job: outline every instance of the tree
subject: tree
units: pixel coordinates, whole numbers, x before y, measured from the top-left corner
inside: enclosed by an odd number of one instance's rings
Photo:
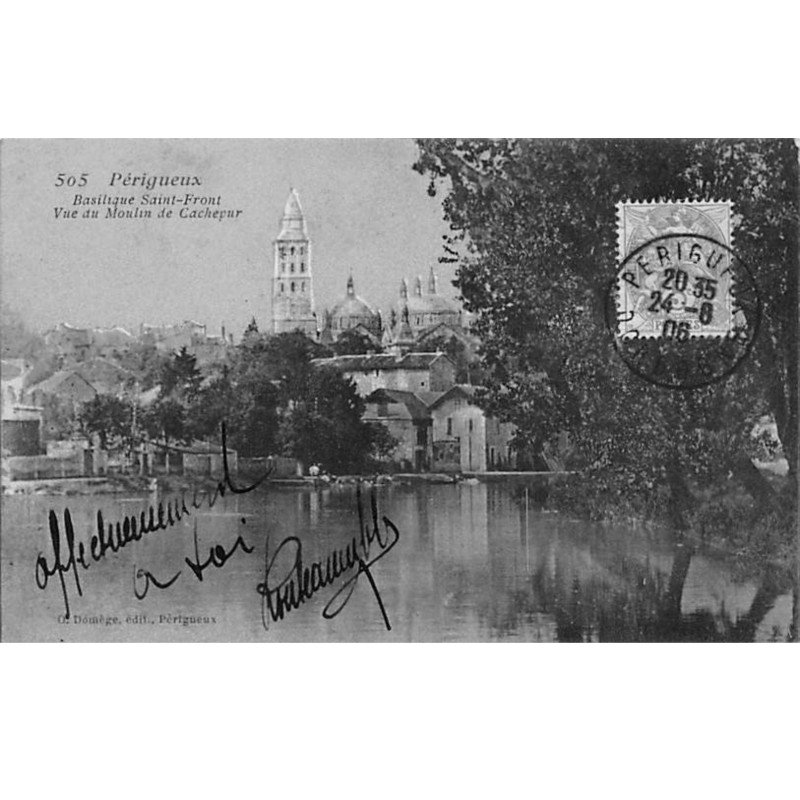
[[[142,411],[140,424],[151,438],[163,440],[166,445],[172,442],[188,443],[192,438],[185,407],[178,401],[168,398],[160,398],[150,407]]]
[[[323,346],[313,341],[300,331],[289,332],[267,337],[264,341],[259,354],[259,368],[264,370],[266,375],[280,387],[281,399],[283,403],[290,401],[303,399],[315,370],[312,359],[326,357],[330,354]]]
[[[236,367],[230,370],[226,369],[218,377],[202,386],[188,413],[190,429],[195,437],[219,441],[222,422],[226,424],[228,445],[244,457],[264,456],[275,451],[278,425],[278,409],[279,391],[264,370],[259,370],[250,360],[251,353],[241,352]]]
[[[184,346],[178,353],[174,354],[163,366],[161,370],[160,381],[161,389],[160,396],[164,398],[171,397],[182,402],[191,402],[195,397],[202,381],[202,375],[196,365],[196,357],[188,352]]]
[[[328,470],[337,473],[362,471],[375,449],[389,447],[385,437],[361,419],[365,406],[352,381],[344,378],[335,370],[320,368],[310,372],[303,397],[292,401],[284,416],[279,433],[279,440],[285,454],[297,458],[304,464],[318,463]]]
[[[456,367],[456,382],[466,384],[482,384],[483,376],[479,358],[471,351],[467,344],[456,336],[438,333],[425,339],[424,346],[425,351],[440,351],[444,353],[452,360]]]
[[[382,346],[372,337],[363,330],[358,328],[352,328],[346,330],[341,333],[332,347],[333,350],[336,355],[361,355],[369,353],[378,353],[382,352]]]
[[[89,435],[98,434],[101,448],[106,450],[110,446],[117,446],[124,443],[129,445],[132,435],[133,408],[130,404],[114,396],[108,395],[98,395],[91,400],[83,404],[79,413],[79,423],[83,431]]]
[[[134,381],[138,381],[140,390],[146,391],[157,385],[161,378],[170,358],[158,350],[154,344],[135,341],[117,358],[119,365],[133,374]]]
[[[767,411],[774,416],[791,471],[785,490],[791,493],[797,468],[797,152],[792,142],[768,140],[641,141],[421,140],[416,170],[429,176],[431,194],[447,181],[443,208],[452,231],[445,244],[445,260],[458,260],[457,285],[468,309],[476,314],[475,331],[482,341],[487,387],[480,400],[490,412],[518,425],[517,446],[536,448],[566,430],[580,455],[584,475],[583,490],[572,500],[668,516],[678,527],[686,525],[699,505],[725,490],[730,474],[749,491],[759,513],[767,513],[777,500],[771,487],[751,463],[751,432],[758,417]],[[734,201],[736,250],[754,272],[763,300],[762,332],[751,355],[729,380],[690,392],[669,392],[646,383],[632,374],[616,355],[603,317],[606,288],[615,273],[615,206],[620,199],[728,197]]]
[[[253,316],[243,334],[243,340],[247,340],[259,337],[259,331],[257,323],[254,316]]]

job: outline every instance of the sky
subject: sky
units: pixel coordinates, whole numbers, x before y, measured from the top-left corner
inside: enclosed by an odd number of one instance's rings
[[[1,284],[3,303],[19,313],[32,329],[43,331],[61,321],[80,326],[123,326],[135,332],[141,323],[166,324],[194,318],[216,333],[222,324],[238,338],[253,315],[263,331],[269,324],[273,242],[289,191],[294,187],[300,196],[311,240],[315,299],[318,313],[345,295],[347,275],[353,273],[357,294],[385,312],[397,301],[401,277],[427,276],[431,264],[437,268],[440,292],[455,298],[453,265],[437,264],[446,223],[442,220],[441,198],[427,196],[427,179],[410,169],[418,154],[414,141],[397,139],[169,140],[147,139],[50,139],[46,140],[4,140],[0,145],[0,228],[2,260]],[[129,173],[133,176],[198,176],[202,186],[155,187],[149,194],[221,197],[221,209],[242,210],[236,220],[176,219],[182,206],[150,206],[154,219],[107,219],[107,205],[89,206],[99,211],[98,219],[82,219],[86,206],[74,206],[75,196],[135,196],[137,205],[146,188],[119,183]],[[79,180],[82,172],[88,175],[85,187],[55,186],[61,173]],[[55,208],[79,209],[78,218],[56,217]],[[162,208],[172,209],[173,219],[155,217]],[[123,176],[110,185],[114,172]]]

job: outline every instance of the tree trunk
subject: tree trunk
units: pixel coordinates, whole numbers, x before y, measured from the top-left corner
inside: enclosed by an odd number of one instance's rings
[[[690,566],[693,550],[688,544],[683,544],[680,536],[677,543],[670,576],[665,603],[665,615],[671,634],[676,629],[680,622],[682,597],[685,582]]]
[[[789,640],[793,642],[800,642],[800,528],[796,528],[796,547],[794,571],[793,592],[792,623],[790,629],[790,633]]]
[[[681,532],[688,528],[687,514],[692,508],[694,504],[694,499],[686,483],[680,463],[677,459],[673,459],[667,466],[667,479],[670,492],[668,507],[669,518],[676,531]]]
[[[736,641],[750,642],[754,641],[757,629],[774,605],[776,600],[781,593],[781,586],[774,573],[767,571],[746,615],[737,622],[734,628],[734,637]]]

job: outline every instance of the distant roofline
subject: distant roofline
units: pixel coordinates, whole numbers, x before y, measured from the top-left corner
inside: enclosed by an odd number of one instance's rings
[[[311,363],[316,365],[343,366],[349,362],[356,364],[361,360],[371,360],[374,364],[377,360],[380,366],[367,366],[364,371],[369,371],[376,368],[385,369],[397,369],[410,368],[402,362],[411,360],[415,357],[430,357],[431,363],[440,358],[447,360],[451,365],[455,367],[454,363],[447,354],[440,352],[410,352],[400,356],[385,353],[357,355],[345,355],[312,359]]]

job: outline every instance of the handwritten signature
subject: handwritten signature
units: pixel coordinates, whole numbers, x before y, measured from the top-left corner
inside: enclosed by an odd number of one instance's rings
[[[92,561],[87,560],[87,542],[77,540],[69,508],[64,509],[64,537],[67,552],[62,548],[61,531],[56,513],[51,509],[48,518],[52,557],[51,561],[40,551],[36,560],[35,577],[38,588],[45,591],[52,576],[58,576],[65,608],[64,618],[70,619],[70,606],[66,575],[71,572],[78,596],[83,595],[79,567],[85,572],[94,563],[102,562],[109,551],[117,552],[133,541],[138,541],[146,534],[170,528],[191,512],[186,503],[185,491],[180,499],[166,505],[159,503],[156,511],[151,505],[148,514],[126,516],[122,521],[106,525],[101,512],[97,511],[97,532],[92,535],[88,544],[88,556]],[[192,509],[200,509],[205,501],[210,509],[225,493],[244,494],[254,490],[269,477],[270,471],[265,472],[255,483],[241,488],[232,481],[229,469],[225,427],[223,423],[222,431],[223,478],[205,499],[199,498],[196,488],[191,503]],[[221,567],[236,549],[253,552],[240,536],[231,550],[227,552],[219,545],[212,547],[206,560],[201,563],[195,524],[195,562],[187,557],[186,561],[199,581],[208,566]],[[146,570],[134,570],[134,590],[139,600],[146,594],[151,582],[164,590],[173,584],[180,574],[166,580],[159,580]],[[145,581],[143,593],[136,586],[137,578]]]
[[[379,589],[370,569],[399,542],[399,531],[387,516],[382,516],[384,531],[379,526],[377,504],[374,489],[370,492],[371,526],[364,521],[361,485],[357,484],[357,503],[359,522],[359,534],[351,538],[344,547],[331,550],[323,559],[306,563],[303,558],[303,544],[297,536],[286,537],[271,555],[268,535],[265,544],[264,580],[255,587],[262,599],[261,608],[263,628],[268,631],[270,621],[277,622],[312,598],[319,591],[334,584],[345,575],[349,576],[338,588],[323,609],[323,615],[327,620],[336,617],[347,605],[361,575],[365,575],[374,594],[387,630],[392,630]],[[289,557],[280,559],[285,550]]]
[[[239,549],[248,554],[253,552],[254,548],[248,545],[243,537],[239,535],[231,548],[227,551],[221,544],[216,544],[210,547],[208,557],[201,562],[196,519],[193,533],[194,549],[194,560],[187,556],[185,561],[198,581],[202,582],[204,571],[210,567],[222,568],[227,562]],[[141,601],[147,594],[151,584],[160,589],[166,589],[173,585],[181,576],[182,570],[178,571],[168,579],[164,580],[157,579],[148,569],[138,568],[134,565],[134,595]],[[143,584],[144,589],[140,589]]]

